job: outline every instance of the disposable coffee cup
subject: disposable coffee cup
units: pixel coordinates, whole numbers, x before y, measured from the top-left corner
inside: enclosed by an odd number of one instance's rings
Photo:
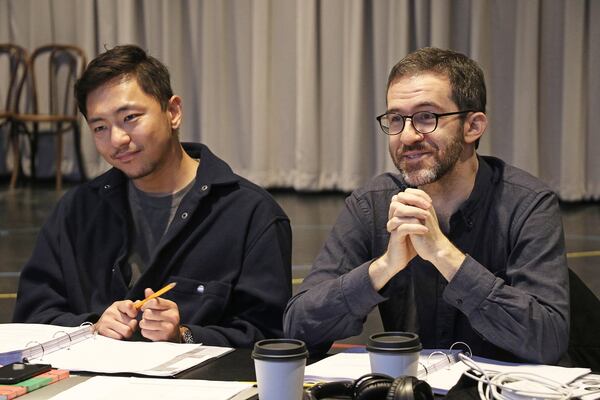
[[[303,387],[304,371],[308,354],[305,343],[299,340],[291,339],[266,339],[255,343],[252,355],[254,361],[259,397],[260,400],[301,400],[303,396]]]
[[[367,344],[367,350],[369,354],[371,369],[372,373],[382,373],[395,378],[402,376],[417,376],[419,357],[422,346],[418,335],[410,332],[384,332],[374,334],[369,337]]]

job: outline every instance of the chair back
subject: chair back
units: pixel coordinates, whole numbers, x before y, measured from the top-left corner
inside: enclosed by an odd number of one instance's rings
[[[0,44],[0,119],[8,118],[13,114],[19,112],[19,101],[20,93],[27,75],[27,66],[28,58],[27,51],[23,48],[17,45],[11,44]]]
[[[591,368],[593,372],[600,373],[600,300],[587,286],[579,277],[576,273],[569,269],[570,299],[571,307],[570,330],[570,337],[568,351],[560,364],[572,367],[586,367]]]
[[[50,44],[36,49],[29,59],[28,67],[29,75],[27,91],[29,97],[27,103],[29,108],[27,112],[31,114],[41,114],[68,117],[77,117],[77,106],[74,94],[74,84],[83,72],[86,66],[86,58],[83,50],[75,46],[70,45]]]

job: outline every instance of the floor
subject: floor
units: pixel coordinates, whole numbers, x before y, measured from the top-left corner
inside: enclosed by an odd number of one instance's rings
[[[57,193],[50,184],[40,183],[34,185],[30,183],[11,191],[7,189],[8,184],[0,181],[0,323],[10,322],[15,300],[19,271],[27,260],[34,244],[38,231],[62,193]],[[295,290],[308,271],[313,260],[325,239],[344,201],[345,194],[336,192],[318,193],[302,193],[276,190],[272,192],[292,221],[293,237],[293,274]],[[569,265],[596,295],[600,298],[600,204],[596,203],[561,204],[566,237]],[[381,328],[378,314],[375,310],[369,317],[362,335],[345,340],[346,343],[364,343],[365,337]]]

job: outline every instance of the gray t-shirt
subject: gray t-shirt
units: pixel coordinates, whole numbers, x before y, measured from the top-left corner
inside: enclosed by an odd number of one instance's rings
[[[194,178],[186,187],[174,193],[149,194],[136,188],[132,181],[128,181],[128,199],[133,222],[130,234],[132,239],[128,253],[128,263],[131,268],[130,274],[124,278],[129,281],[129,287],[133,286],[137,280],[147,269],[151,264],[154,257],[154,253],[159,247],[161,240],[167,231],[173,219],[182,200],[192,187],[195,182]]]

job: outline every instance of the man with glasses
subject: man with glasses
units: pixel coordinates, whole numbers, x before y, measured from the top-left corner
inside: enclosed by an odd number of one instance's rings
[[[475,355],[505,360],[556,363],[567,347],[569,326],[568,279],[562,224],[556,195],[536,178],[496,158],[477,155],[477,144],[487,125],[485,84],[482,69],[472,60],[457,52],[425,47],[408,55],[391,70],[387,88],[387,112],[377,117],[383,132],[388,135],[390,154],[399,174],[384,173],[350,195],[329,237],[299,291],[289,302],[284,319],[285,335],[304,340],[313,352],[326,351],[333,341],[359,334],[367,315],[378,305],[385,331],[410,331],[418,333],[425,348],[448,348],[457,341],[468,343]]]

